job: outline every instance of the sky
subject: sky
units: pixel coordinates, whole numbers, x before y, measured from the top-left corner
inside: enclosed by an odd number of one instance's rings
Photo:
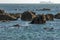
[[[0,0],[0,3],[40,3],[42,1],[49,2],[49,1],[53,3],[60,3],[60,0]]]

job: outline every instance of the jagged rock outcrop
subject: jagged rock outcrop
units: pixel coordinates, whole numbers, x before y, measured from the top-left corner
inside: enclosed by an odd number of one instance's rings
[[[36,15],[38,16],[34,18],[31,22],[31,24],[42,24],[46,23],[46,20],[45,15]]]
[[[19,13],[13,14],[15,13],[10,13],[10,15],[16,17],[17,18],[21,18],[21,14]]]
[[[57,13],[54,17],[54,18],[59,19],[60,19],[60,13]]]
[[[8,14],[0,14],[0,21],[4,20],[8,21],[9,20],[17,20],[17,18]]]
[[[4,13],[5,11],[0,9],[0,14]]]
[[[50,21],[49,20],[51,21],[54,20],[54,15],[52,14],[46,14],[46,21]]]
[[[1,21],[5,20],[3,21],[10,20],[16,20],[18,18],[15,17],[10,15],[10,14],[7,13],[6,14],[4,10],[0,10],[0,21]]]
[[[31,11],[25,11],[25,12],[21,14],[21,20],[27,21],[31,21],[34,17],[36,17],[35,13]]]

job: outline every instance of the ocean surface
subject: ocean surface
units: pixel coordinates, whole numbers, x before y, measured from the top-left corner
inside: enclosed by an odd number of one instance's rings
[[[60,19],[54,19],[54,21],[48,21],[44,24],[30,24],[29,25],[30,21],[23,21],[19,18],[18,20],[14,21],[4,22],[0,22],[0,40],[60,40]],[[54,15],[60,12],[60,4],[0,4],[0,9],[2,9],[6,11],[4,12],[11,13],[23,13],[24,11],[28,11],[29,10],[35,12],[37,14],[44,14],[42,13],[47,14],[53,14]],[[50,11],[38,11],[35,9],[41,9],[42,8],[49,8],[52,10]],[[46,28],[50,28],[53,27],[55,29],[51,30],[44,30],[45,26]],[[19,28],[17,27],[12,26],[16,24],[19,24],[21,26]],[[18,10],[15,10],[16,9]]]

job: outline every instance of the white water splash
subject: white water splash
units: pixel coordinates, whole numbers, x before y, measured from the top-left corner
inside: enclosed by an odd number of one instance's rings
[[[29,23],[28,25],[29,22],[26,22],[21,25],[23,26],[29,26]]]

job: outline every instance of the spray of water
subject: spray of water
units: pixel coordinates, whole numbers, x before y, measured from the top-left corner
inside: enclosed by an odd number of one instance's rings
[[[29,26],[28,22],[25,22],[21,25],[24,26]]]

